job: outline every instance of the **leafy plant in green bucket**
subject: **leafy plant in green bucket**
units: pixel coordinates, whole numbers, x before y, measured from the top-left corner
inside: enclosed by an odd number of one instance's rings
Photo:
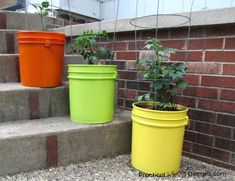
[[[155,97],[150,93],[143,94],[137,97],[137,101],[156,101],[156,103],[148,105],[143,103],[138,106],[148,108],[155,110],[168,111],[177,111],[178,109],[177,105],[174,101],[173,97],[177,95],[178,91],[182,89],[186,89],[188,85],[184,78],[185,73],[187,68],[184,64],[168,63],[162,62],[169,59],[169,54],[176,51],[174,49],[168,48],[160,44],[156,38],[150,38],[146,41],[144,49],[155,51],[154,52],[156,56],[156,60],[138,60],[137,62],[140,67],[140,72],[143,76],[143,78],[150,81],[150,86],[154,92]]]
[[[77,53],[83,56],[85,60],[86,60],[88,64],[100,64],[102,59],[106,59],[108,58],[113,59],[114,53],[107,48],[101,47],[100,48],[97,42],[98,39],[108,40],[108,35],[106,31],[95,32],[91,30],[86,30],[88,31],[84,31],[82,35],[74,39],[73,43],[72,44],[72,51],[73,53]]]

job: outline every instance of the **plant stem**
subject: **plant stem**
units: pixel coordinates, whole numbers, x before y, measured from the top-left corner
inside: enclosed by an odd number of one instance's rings
[[[45,31],[45,27],[43,19],[43,16],[41,14],[40,17],[42,26],[42,30]]]

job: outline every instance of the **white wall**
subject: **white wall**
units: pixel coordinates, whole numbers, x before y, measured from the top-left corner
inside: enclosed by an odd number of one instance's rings
[[[76,13],[91,17],[98,19],[100,19],[100,13],[101,3],[97,0],[70,0],[70,7],[71,11],[76,12]],[[62,9],[69,10],[68,1],[69,0],[60,0],[60,2],[59,4]]]
[[[174,13],[185,12],[189,12],[192,2],[192,0],[159,0],[159,13],[164,14]],[[234,7],[235,5],[235,0],[194,0],[193,9],[193,11],[198,11],[205,10],[222,8],[229,7]],[[136,4],[137,0],[119,0],[120,5],[119,6],[119,11],[118,15],[119,19],[128,18],[132,18],[136,16]],[[138,16],[143,16],[155,14],[157,13],[157,0],[138,0],[138,7],[137,12]],[[105,19],[115,19],[116,15],[116,9],[118,0],[104,0],[104,4],[103,17]]]
[[[92,17],[98,19],[104,19],[106,20],[111,19],[115,19],[116,17],[117,4],[118,0],[103,0],[103,3],[99,2],[102,0],[70,0],[70,7],[71,11],[87,16]],[[192,0],[159,0],[159,13],[163,14],[166,13],[170,13],[189,12],[190,10]],[[193,11],[207,10],[212,9],[228,7],[235,7],[235,0],[194,0]],[[134,18],[136,15],[136,4],[137,0],[119,0],[120,4],[119,5],[118,19],[130,18]],[[137,11],[138,15],[136,16],[143,16],[155,14],[157,13],[157,0],[138,0],[138,7]],[[49,0],[50,4],[52,2],[53,6],[61,7],[62,9],[69,10],[68,4],[68,0]],[[42,0],[30,0],[31,3],[38,3],[42,2]],[[35,9],[31,6],[29,6],[28,9],[31,12],[35,12]]]

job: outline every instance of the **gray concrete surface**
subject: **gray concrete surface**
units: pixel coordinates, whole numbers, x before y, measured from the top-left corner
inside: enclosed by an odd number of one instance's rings
[[[69,117],[58,117],[36,120],[27,120],[15,122],[0,123],[0,175],[10,174],[43,168],[46,168],[46,155],[45,138],[50,135],[54,135],[58,137],[58,165],[66,165],[70,163],[75,163],[109,156],[113,156],[130,152],[131,129],[130,112],[126,111],[116,113],[116,115],[113,122],[105,124],[90,125],[82,124],[77,124],[70,121]]]
[[[131,165],[131,159],[130,155],[126,154],[124,155],[120,155],[116,157],[110,157],[102,159],[94,160],[89,161],[76,164],[71,164],[67,166],[47,169],[39,170],[32,172],[24,173],[13,175],[8,176],[0,177],[0,181],[234,181],[235,172],[230,170],[221,168],[199,161],[187,157],[183,157],[181,163],[181,169],[177,174],[163,177],[157,176],[145,175],[135,169]]]
[[[0,13],[6,14],[6,29],[17,30],[41,30],[41,22],[40,17],[36,14],[27,14],[27,16],[25,12],[14,12],[10,11],[0,10]],[[63,27],[64,25],[64,20],[57,18],[57,19],[49,17],[46,21],[47,21],[47,24],[51,24],[56,26],[57,27]]]
[[[19,74],[19,67],[18,54],[0,54],[0,83],[15,82],[19,82],[20,79]],[[63,80],[66,81],[67,81],[67,65],[70,64],[79,64],[83,63],[83,59],[82,56],[78,55],[65,55],[64,58],[64,63]]]
[[[217,9],[213,10],[201,11],[193,12],[192,17],[191,26],[197,26],[210,25],[235,23],[235,12],[234,14],[235,8],[233,7],[231,8]],[[80,35],[85,30],[92,30],[96,31],[105,30],[108,32],[114,32],[115,22],[114,20],[107,20],[105,21],[85,24],[75,25],[72,26],[72,33],[70,27],[70,26],[55,29],[54,31],[60,32],[64,32],[68,36],[75,36]],[[181,24],[188,20],[182,17],[170,16],[159,16],[158,29],[165,28],[183,27],[189,25],[189,23]],[[137,30],[154,29],[156,28],[156,16],[152,16],[150,17],[146,17],[138,19],[136,23],[138,26],[142,26],[147,28],[137,28]],[[116,32],[134,31],[136,28],[129,23],[131,19],[122,19],[117,21],[117,27]],[[189,18],[189,13],[179,13],[179,15],[188,16]]]
[[[9,82],[19,82],[19,68],[18,55],[14,54],[15,55],[5,54],[1,54],[0,57],[0,83]]]
[[[59,87],[53,88],[35,88],[25,87],[17,83],[0,83],[0,122],[15,121],[25,119],[30,119],[30,113],[36,110],[36,114],[41,118],[45,117],[58,116],[67,115],[69,114],[68,85],[64,85]],[[31,98],[34,100],[30,100],[31,93],[35,93],[35,98]],[[29,106],[33,104],[35,106]]]

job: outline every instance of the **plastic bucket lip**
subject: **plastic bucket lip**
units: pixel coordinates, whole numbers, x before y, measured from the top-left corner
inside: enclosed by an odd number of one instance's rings
[[[62,36],[66,37],[65,36],[65,34],[63,33],[55,32],[41,31],[31,31],[24,30],[17,32],[18,36],[20,34],[35,34],[33,35],[38,34],[46,34],[44,35],[49,34],[47,35],[52,34]]]
[[[116,73],[115,69],[114,71],[104,71],[106,72],[98,71],[68,71],[68,73],[72,73],[87,74],[115,74]]]
[[[137,102],[133,103],[132,118],[133,122],[143,125],[154,127],[169,128],[173,128],[185,126],[189,124],[189,120],[187,114],[188,108],[184,106],[178,104],[178,106],[180,106],[184,108],[184,110],[178,111],[163,111],[147,109],[136,106],[136,104],[141,103],[148,103],[148,101],[140,101],[142,102]],[[155,103],[157,102],[153,102],[151,103]],[[170,117],[168,116],[166,115],[170,115]]]
[[[103,67],[117,67],[117,65],[110,65],[96,64],[97,65],[91,64],[79,64],[81,65],[75,64],[68,64],[68,67],[100,67],[98,66]]]
[[[163,114],[167,113],[168,114],[175,114],[184,113],[188,111],[188,108],[182,105],[178,104],[177,105],[182,107],[183,109],[184,107],[184,110],[176,111],[165,111],[155,110],[147,109],[136,106],[136,104],[143,103],[148,103],[148,101],[142,101],[138,102],[134,102],[132,105],[134,109],[135,108],[139,110],[143,110],[141,111],[156,113]],[[156,103],[158,102],[154,102],[152,103]]]
[[[61,33],[54,32],[50,32],[32,31],[19,31],[21,32],[17,32],[18,43],[21,44],[44,44],[48,42],[53,45],[64,45],[65,41],[65,34]]]

